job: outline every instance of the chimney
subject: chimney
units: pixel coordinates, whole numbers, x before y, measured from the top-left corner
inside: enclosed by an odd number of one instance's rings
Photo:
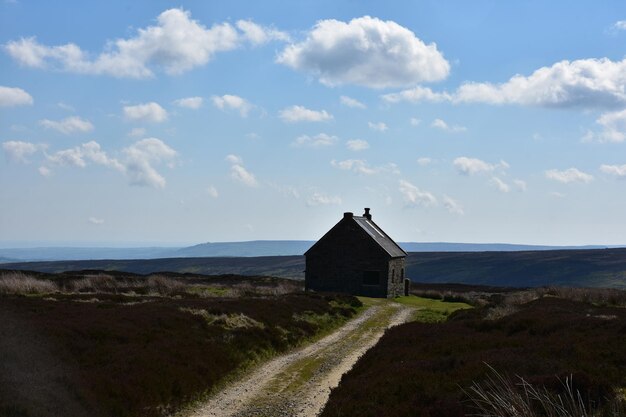
[[[365,212],[363,215],[363,217],[368,218],[366,219],[370,220],[372,219],[372,215],[370,213],[370,208],[364,208]]]
[[[351,212],[344,212],[344,219],[351,219],[353,217],[353,213]]]

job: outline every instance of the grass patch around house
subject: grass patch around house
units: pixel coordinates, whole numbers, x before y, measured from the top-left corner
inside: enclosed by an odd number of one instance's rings
[[[399,297],[394,299],[395,302],[408,306],[416,308],[413,318],[413,321],[432,323],[442,322],[446,321],[450,314],[458,310],[473,308],[470,305],[463,302],[451,302],[435,299],[419,297],[412,295],[408,296]]]

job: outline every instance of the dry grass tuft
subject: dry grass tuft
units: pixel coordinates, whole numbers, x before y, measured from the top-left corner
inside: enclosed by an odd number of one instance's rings
[[[544,387],[535,386],[518,375],[516,381],[500,374],[493,367],[489,366],[490,372],[486,380],[481,383],[474,382],[469,389],[464,391],[470,399],[478,413],[473,415],[489,417],[612,417],[623,416],[624,404],[619,398],[608,399],[602,408],[599,404],[591,404],[583,399],[583,396],[579,390],[574,388],[573,378],[570,376],[563,381],[559,380],[561,387],[561,393],[557,394]]]
[[[40,294],[53,293],[59,290],[58,286],[53,281],[38,279],[20,272],[7,272],[0,275],[0,294]]]

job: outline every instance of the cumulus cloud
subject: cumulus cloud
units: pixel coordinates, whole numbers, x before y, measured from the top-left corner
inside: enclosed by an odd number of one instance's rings
[[[443,195],[442,203],[445,209],[449,212],[453,214],[462,215],[464,215],[464,210],[461,204],[457,201],[446,195]]]
[[[516,104],[549,107],[612,107],[626,103],[626,59],[621,61],[612,61],[606,58],[557,62],[549,67],[541,67],[528,76],[516,75],[506,82],[501,84],[483,83],[466,83],[459,88],[455,95],[455,101],[462,102],[480,102],[494,104]]]
[[[127,135],[131,137],[136,137],[134,138],[145,136],[146,132],[146,129],[144,128],[134,128],[130,130]]]
[[[368,127],[373,130],[375,130],[381,132],[388,130],[388,126],[383,122],[379,122],[375,123],[371,122],[368,122]]]
[[[297,138],[291,145],[294,147],[305,147],[316,148],[327,147],[335,144],[339,139],[335,136],[331,136],[325,133],[321,133],[315,136],[302,135]]]
[[[622,178],[626,177],[626,164],[624,165],[609,165],[603,164],[600,168],[601,171],[607,174]]]
[[[427,191],[422,191],[416,186],[409,182],[405,180],[399,180],[399,190],[403,197],[407,205],[414,207],[428,207],[437,205],[437,200],[433,194]]]
[[[315,192],[309,196],[306,200],[306,204],[309,206],[332,205],[338,205],[342,203],[341,197],[337,196],[333,196],[325,194],[319,192]]]
[[[174,101],[174,104],[180,107],[191,109],[198,109],[202,106],[203,102],[203,98],[201,97],[196,96],[194,97],[190,97],[178,99]]]
[[[342,170],[351,171],[359,174],[370,175],[377,174],[383,172],[389,172],[395,174],[399,174],[399,171],[397,165],[392,163],[382,166],[370,166],[365,160],[359,159],[349,159],[341,161],[331,160],[331,166]]]
[[[31,95],[21,88],[13,87],[0,86],[0,107],[10,107],[28,105],[32,105],[34,101]]]
[[[28,162],[28,157],[32,155],[42,148],[42,146],[28,142],[20,141],[7,141],[2,144],[3,150],[7,159],[15,162],[19,162],[24,163]]]
[[[341,96],[340,98],[341,104],[342,104],[348,107],[355,108],[365,109],[367,106],[363,103],[353,98],[346,96]]]
[[[139,141],[121,150],[119,158],[111,157],[101,148],[100,144],[94,141],[87,142],[77,146],[50,153],[46,153],[46,147],[25,142],[3,142],[3,147],[8,157],[17,161],[26,162],[26,157],[40,150],[44,150],[45,160],[45,165],[39,166],[38,171],[44,178],[53,174],[49,166],[85,168],[91,164],[103,166],[122,173],[128,178],[131,185],[147,186],[161,188],[165,186],[165,180],[156,170],[153,166],[166,162],[170,162],[176,158],[177,152],[160,140],[155,138],[148,138]]]
[[[437,118],[439,119],[434,119],[432,123],[431,122],[431,127],[439,129],[445,131],[453,133],[457,133],[466,131],[467,129],[466,127],[460,126],[451,126],[447,124],[444,120]]]
[[[527,189],[527,183],[524,181],[520,179],[517,179],[513,180],[513,182],[514,186],[518,189],[517,190],[521,192],[525,192]]]
[[[52,129],[64,134],[69,134],[78,132],[81,133],[91,132],[94,128],[93,124],[87,120],[81,118],[76,116],[72,116],[59,121],[55,121],[47,119],[40,120],[39,123],[42,126],[47,129]]]
[[[153,165],[173,161],[178,155],[176,151],[159,139],[155,138],[147,138],[139,141],[127,148],[123,150],[125,156],[124,167],[124,171],[128,177],[131,185],[146,186],[157,188],[163,188],[166,183],[165,178],[157,172]]]
[[[409,122],[411,125],[412,126],[417,126],[421,124],[421,119],[420,119],[413,117],[411,118],[410,118]]]
[[[395,93],[389,93],[381,96],[383,100],[389,103],[396,103],[404,101],[415,103],[425,101],[434,102],[453,101],[453,96],[445,92],[439,93],[427,87],[417,86],[412,88]]]
[[[258,182],[255,176],[249,171],[244,167],[242,158],[238,155],[228,154],[225,160],[231,164],[231,178],[240,183],[249,187],[258,187]]]
[[[265,27],[257,24],[250,20],[239,20],[236,24],[237,28],[242,32],[242,36],[253,45],[261,45],[274,40],[283,41],[289,41],[290,39],[288,34],[270,27]]]
[[[156,102],[147,103],[131,106],[124,106],[123,110],[126,120],[148,122],[160,123],[166,121],[168,117],[167,111]]]
[[[367,149],[371,146],[369,144],[367,141],[359,139],[355,139],[351,140],[348,140],[346,143],[347,148],[350,150],[355,151],[359,151]]]
[[[284,109],[279,112],[279,117],[285,122],[289,123],[302,122],[302,121],[309,122],[318,122],[327,121],[333,119],[333,116],[324,110],[312,110],[299,105],[295,105]]]
[[[221,96],[214,96],[211,98],[214,106],[222,110],[226,110],[230,109],[238,111],[242,117],[247,117],[248,113],[254,106],[243,98],[235,95],[227,95],[229,94]]]
[[[219,194],[216,188],[212,185],[208,187],[207,186],[206,192],[207,190],[208,195],[212,197],[213,198],[218,198]]]
[[[488,173],[492,172],[497,169],[505,169],[509,167],[509,166],[505,161],[501,161],[497,164],[492,164],[476,158],[463,157],[456,158],[453,162],[453,165],[459,174],[471,176],[472,175],[484,173]]]
[[[614,143],[619,143],[626,140],[626,110],[622,110],[620,111],[610,112],[602,114],[595,122],[603,128],[598,132],[588,131],[582,139],[586,142],[596,142],[605,143],[609,142]]]
[[[96,225],[100,225],[104,224],[104,219],[94,217],[90,217],[86,220],[91,224]]]
[[[428,157],[421,157],[417,159],[417,161],[418,165],[422,166],[426,166],[432,163],[432,159]]]
[[[560,170],[553,169],[545,171],[546,178],[559,182],[564,183],[587,183],[591,182],[594,178],[593,176],[587,173],[581,171],[576,168],[569,168],[569,169],[558,171]]]
[[[503,193],[508,193],[510,190],[510,186],[499,178],[495,176],[491,178],[490,183],[499,191]]]
[[[44,177],[48,177],[52,175],[52,171],[47,167],[45,166],[40,166],[38,169],[39,174]]]
[[[383,95],[382,99],[393,104],[402,101],[415,102],[427,101],[434,102],[448,101],[455,103],[483,103],[499,105],[512,104],[531,106],[565,108],[572,107],[595,108],[612,108],[626,104],[626,59],[615,61],[605,58],[596,59],[592,58],[570,61],[565,60],[556,63],[551,66],[541,67],[528,76],[517,74],[504,83],[474,82],[465,82],[452,93],[444,92],[435,92],[428,88],[419,86],[395,93]]]
[[[277,61],[293,69],[309,73],[317,77],[321,83],[331,86],[345,84],[353,84],[373,88],[382,88],[412,85],[419,82],[443,80],[449,74],[450,66],[434,43],[426,44],[411,31],[392,21],[385,21],[375,18],[365,16],[346,22],[331,19],[319,21],[307,35],[304,41],[288,45],[278,56]]]
[[[219,23],[208,28],[191,18],[191,14],[184,10],[175,8],[163,11],[157,18],[156,25],[138,29],[134,37],[109,41],[103,51],[92,59],[93,54],[84,51],[75,43],[53,46],[48,46],[40,43],[33,37],[11,41],[3,45],[6,52],[21,65],[36,68],[51,68],[68,72],[132,78],[145,78],[154,76],[154,69],[162,70],[171,75],[182,73],[206,64],[218,53],[233,50],[245,44],[259,45],[275,39],[287,39],[273,29],[260,26],[249,21],[239,21],[236,28],[229,23]]]
[[[611,28],[612,30],[617,32],[618,31],[622,31],[626,30],[626,20],[621,20],[616,22],[611,26]]]

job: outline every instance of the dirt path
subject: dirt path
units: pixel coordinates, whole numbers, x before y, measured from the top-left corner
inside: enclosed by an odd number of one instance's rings
[[[318,415],[325,405],[331,389],[337,386],[341,378],[368,349],[375,345],[387,328],[407,321],[414,310],[396,303],[385,301],[374,301],[374,305],[330,335],[308,346],[270,361],[243,379],[226,388],[211,398],[199,408],[186,415],[192,417],[312,417]]]

